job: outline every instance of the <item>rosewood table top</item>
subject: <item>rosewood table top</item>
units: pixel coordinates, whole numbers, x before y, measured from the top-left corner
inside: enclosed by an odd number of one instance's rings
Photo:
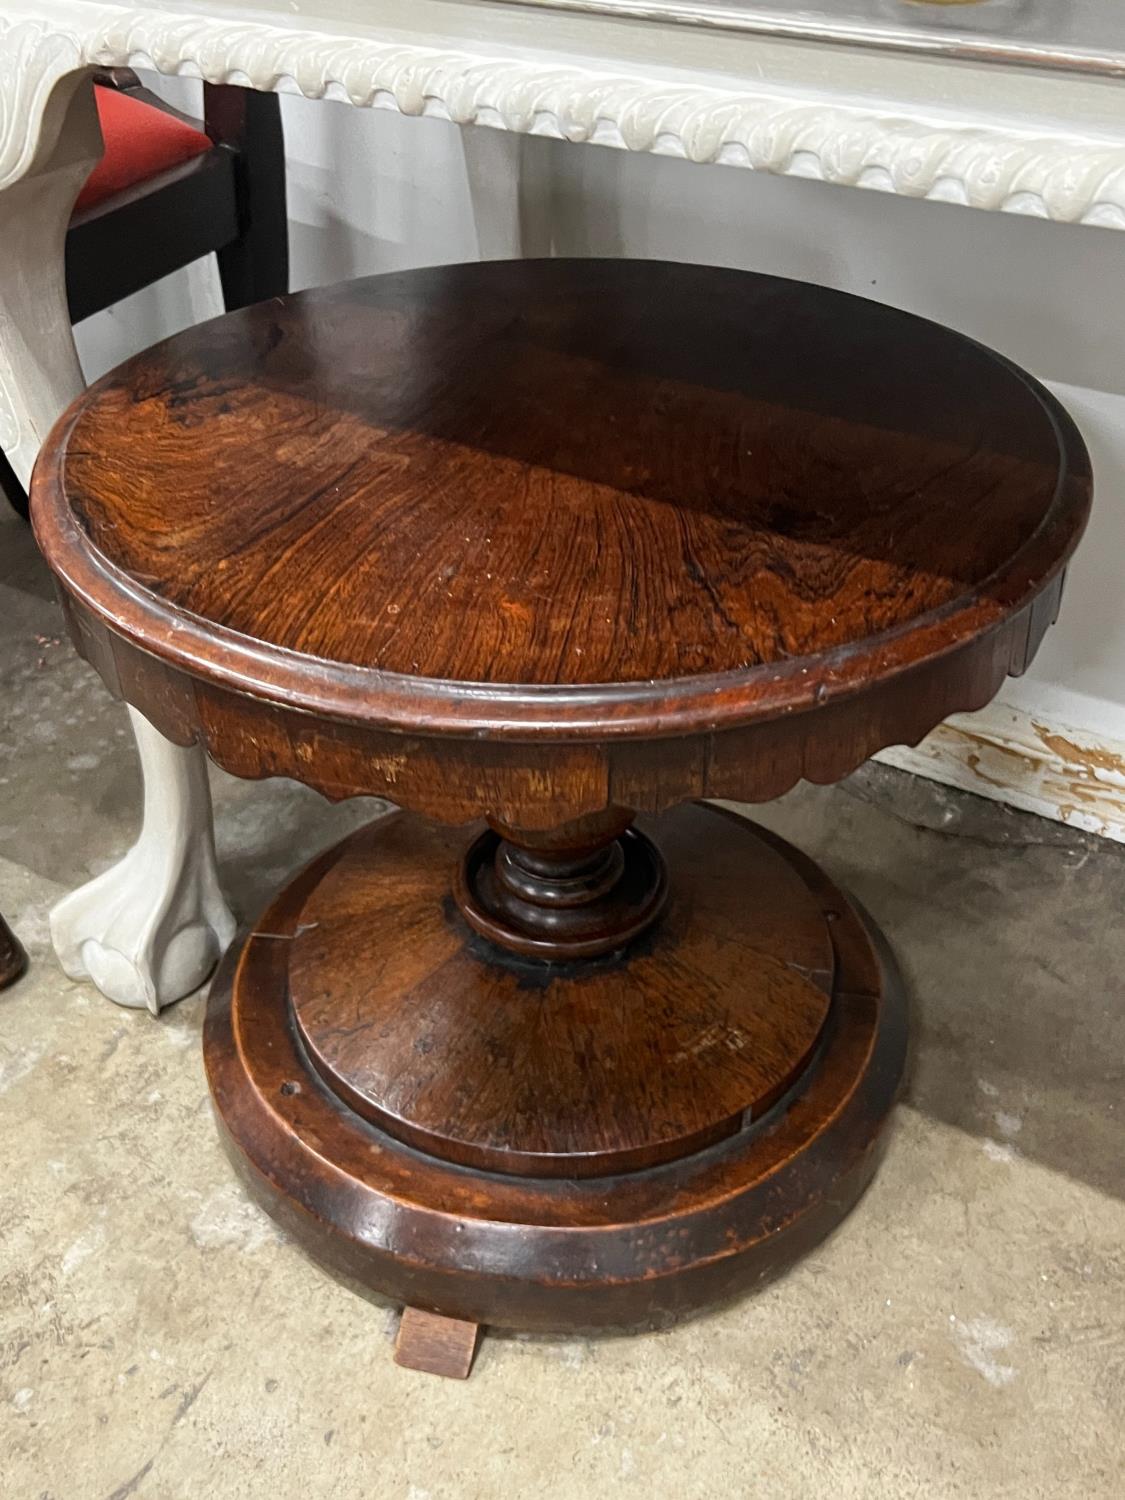
[[[377,277],[258,306],[184,332],[99,381],[58,424],[36,471],[39,540],[82,616],[85,635],[144,653],[141,673],[245,696],[277,716],[314,713],[333,723],[433,738],[572,742],[715,735],[796,715],[841,775],[839,734],[881,683],[901,683],[899,714],[878,733],[913,735],[995,687],[995,671],[1017,670],[1055,605],[1062,566],[1085,524],[1091,475],[1082,442],[1055,398],[1000,357],[935,324],[836,292],[743,273],[656,262],[492,262]],[[180,738],[208,733],[201,701],[154,691],[147,707]],[[363,790],[410,790],[377,778]],[[989,683],[964,670],[971,655]]]

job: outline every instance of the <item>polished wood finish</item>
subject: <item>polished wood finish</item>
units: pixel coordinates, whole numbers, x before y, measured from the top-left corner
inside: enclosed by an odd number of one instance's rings
[[[406,1307],[403,1312],[395,1347],[395,1362],[405,1367],[450,1378],[466,1379],[471,1372],[481,1331],[478,1324],[444,1317],[412,1307]]]
[[[448,900],[450,872],[458,862],[466,836],[400,816],[386,820],[343,853],[303,906],[287,961],[293,1021],[315,1071],[355,1111],[418,1149],[483,1170],[559,1178],[603,1176],[683,1157],[758,1120],[805,1070],[827,1023],[835,971],[832,939],[820,906],[783,857],[746,832],[748,824],[690,805],[671,811],[645,828],[673,873],[671,900],[661,922],[623,958],[621,949],[594,963],[579,949],[569,962],[527,962],[482,943]]]
[[[594,957],[617,950],[641,935],[662,915],[667,895],[667,872],[662,854],[644,835],[629,827],[631,813],[611,807],[600,820],[586,820],[551,831],[552,843],[546,847],[535,835],[511,829],[483,831],[458,861],[453,894],[464,921],[478,934],[498,946],[525,957],[559,961]],[[591,825],[599,822],[604,826],[596,835]]]
[[[294,950],[309,937],[320,888],[341,864],[369,872],[392,901],[396,873],[411,874],[398,858],[422,831],[404,814],[389,840],[378,824],[322,856],[276,898],[227,954],[212,986],[203,1042],[209,1081],[231,1159],[251,1193],[323,1263],[408,1305],[479,1324],[550,1331],[658,1325],[769,1278],[824,1236],[852,1207],[877,1167],[906,1056],[906,1006],[892,963],[844,895],[799,852],[726,811],[690,807],[665,816],[679,821],[675,845],[696,850],[681,886],[685,906],[701,908],[711,892],[695,886],[711,855],[734,842],[765,847],[750,861],[802,889],[802,905],[814,904],[832,942],[832,996],[821,1041],[790,1093],[733,1134],[647,1169],[595,1176],[522,1175],[467,1169],[440,1151],[423,1152],[349,1108],[311,1063],[294,1023]],[[432,1014],[431,1068],[445,1065],[451,1098],[460,1079],[467,1099],[496,1087],[524,1097],[525,1121],[550,1124],[550,1110],[536,1108],[537,1091],[552,1089],[551,1077],[524,1078],[500,1058],[466,1077],[453,1007],[444,1017]],[[543,965],[524,995],[528,1030],[553,1029],[559,1067],[583,1070],[577,1046],[599,1036],[595,1016],[573,1035],[582,981]],[[370,952],[378,944],[388,965],[403,965],[415,932],[396,942],[395,919],[418,904],[405,894],[397,912],[382,904],[352,987],[338,995],[340,1029],[369,1020],[359,975],[379,974]],[[682,985],[671,938],[664,972],[673,992],[649,996],[673,1027],[690,1036],[708,974]],[[661,1064],[695,1083],[707,1071],[686,1047],[678,1058],[652,1017],[647,1029]],[[731,962],[713,975],[735,1013],[750,1013],[751,979]],[[637,1105],[627,1099],[615,1126],[615,1093],[598,1106],[609,1130],[631,1131]],[[715,1033],[694,1032],[720,1069],[725,1032],[720,1020]],[[789,993],[799,1006],[823,1007],[824,997],[795,982]],[[758,991],[778,1022],[788,1014],[786,999]],[[590,982],[607,1007],[616,992],[595,974]],[[653,1091],[688,1095],[652,1070]],[[744,891],[746,922],[763,890]],[[754,976],[781,979],[765,957]],[[324,977],[331,991],[345,959]],[[608,1059],[588,1059],[609,1079]],[[423,1042],[431,1035],[422,1016],[416,1034]],[[343,869],[337,886],[341,899],[349,880]],[[481,965],[480,984],[496,984]],[[713,1099],[725,1086],[707,1081]],[[654,1119],[640,1098],[641,1119]],[[634,1006],[633,1025],[647,1025]],[[662,817],[649,830],[661,838]]]
[[[0,914],[0,989],[4,989],[20,978],[27,968],[27,955],[19,941]]]
[[[58,425],[38,468],[37,535],[71,595],[80,649],[175,742],[202,742],[235,775],[294,775],[332,796],[376,792],[453,823],[487,813],[531,832],[619,807],[648,812],[699,796],[768,800],[803,778],[837,780],[886,743],[916,740],[952,711],[986,703],[1009,672],[1022,671],[1057,609],[1063,564],[1080,536],[1089,504],[1089,460],[1071,421],[1048,393],[990,352],[932,324],[820,288],[698,267],[588,261],[490,264],[410,272],[307,293],[186,332],[100,381]]]
[[[63,586],[74,641],[110,684],[177,742],[198,741],[237,775],[293,775],[334,797],[377,791],[410,810],[353,837],[290,883],[228,954],[210,1001],[204,1054],[232,1158],[255,1195],[325,1262],[410,1306],[464,1323],[558,1329],[660,1322],[768,1276],[838,1223],[871,1178],[905,1062],[906,1007],[886,948],[840,891],[802,855],[730,814],[685,804],[702,797],[772,798],[802,777],[829,782],[889,742],[917,739],[952,710],[979,706],[1030,660],[1058,606],[1064,568],[1088,516],[1090,465],[1074,425],[1046,390],[994,354],[930,323],[818,288],[714,269],[649,263],[579,261],[469,265],[393,275],[286,298],[184,333],[97,383],[58,423],[35,474],[36,533]]]

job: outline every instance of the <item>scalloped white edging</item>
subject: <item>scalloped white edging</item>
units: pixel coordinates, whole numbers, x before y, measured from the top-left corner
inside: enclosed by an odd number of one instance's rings
[[[909,106],[891,100],[884,108],[797,97],[748,84],[736,91],[690,82],[559,65],[547,52],[515,58],[303,31],[219,17],[44,0],[0,28],[0,187],[20,175],[44,94],[65,73],[90,65],[132,65],[273,91],[290,85],[306,96],[502,129],[735,166],[1063,221],[1125,229],[1125,140],[1120,144],[1079,136],[1050,137],[995,122],[966,124],[911,115]]]

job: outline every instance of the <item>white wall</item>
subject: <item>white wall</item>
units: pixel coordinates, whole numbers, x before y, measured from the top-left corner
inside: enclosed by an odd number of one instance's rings
[[[998,741],[986,778],[968,741],[949,736],[900,763],[1125,838],[1125,597],[1119,581],[1125,544],[1125,235],[888,196],[535,138],[520,138],[289,97],[284,100],[291,222],[292,281],[294,288],[406,266],[521,253],[665,257],[763,270],[839,287],[937,319],[1001,350],[1053,386],[1075,414],[1093,450],[1098,488],[1094,521],[1069,575],[1062,617],[1028,676],[1004,689],[1000,709],[974,721],[972,738]],[[150,289],[80,328],[80,347],[89,376],[177,326],[221,310],[213,274],[201,268]],[[193,85],[163,84],[182,103]],[[1077,754],[1059,751],[1060,736]]]

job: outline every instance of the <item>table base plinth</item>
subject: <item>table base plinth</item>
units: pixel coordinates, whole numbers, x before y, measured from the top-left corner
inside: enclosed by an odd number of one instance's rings
[[[356,834],[299,874],[228,954],[211,991],[204,1048],[213,1098],[234,1161],[255,1197],[322,1262],[409,1307],[462,1323],[558,1332],[659,1325],[761,1282],[825,1236],[853,1206],[873,1174],[906,1059],[906,1008],[892,960],[872,927],[810,859],[736,815],[697,804],[639,824],[667,863],[669,896],[661,918],[621,951],[569,963],[543,963],[496,947],[470,928],[449,893],[465,835],[399,813]]]

